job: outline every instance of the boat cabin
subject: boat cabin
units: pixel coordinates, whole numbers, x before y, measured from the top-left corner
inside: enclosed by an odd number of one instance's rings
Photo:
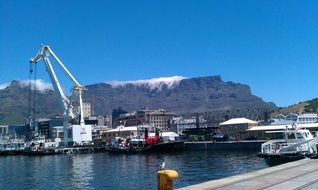
[[[308,140],[313,139],[313,137],[309,130],[303,129],[299,129],[301,130],[285,130],[283,134],[286,141],[289,142],[294,142]]]

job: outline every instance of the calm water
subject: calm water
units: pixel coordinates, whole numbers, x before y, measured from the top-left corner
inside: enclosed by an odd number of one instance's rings
[[[181,187],[237,174],[245,173],[251,171],[267,167],[265,161],[257,157],[257,152],[251,152],[247,151],[241,152],[209,151],[181,151],[183,152],[148,154],[126,155],[115,155],[107,153],[103,153],[72,155],[62,155],[37,157],[19,156],[14,156],[0,157],[0,189],[117,189],[156,189],[156,176],[157,166],[165,161],[167,168],[178,170],[180,177],[174,183],[174,187]]]

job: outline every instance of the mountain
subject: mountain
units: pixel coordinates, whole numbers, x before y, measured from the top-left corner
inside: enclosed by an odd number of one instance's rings
[[[61,115],[61,109],[57,103],[56,98],[54,91],[50,90],[51,89],[41,88],[44,87],[41,82],[36,85],[39,87],[36,93],[31,92],[31,97],[30,94],[29,85],[24,81],[17,81],[13,80],[7,87],[3,87],[3,89],[0,89],[0,124],[22,124],[26,123],[29,113],[29,99],[30,97],[32,107],[30,107],[30,111],[32,114],[35,109],[35,114],[37,118],[44,117],[52,117],[56,115]],[[36,97],[36,101],[34,101],[34,96]],[[33,102],[35,102],[35,107],[33,103]]]
[[[84,95],[84,101],[92,102],[93,112],[98,115],[111,113],[113,109],[121,108],[127,111],[133,111],[143,109],[157,109],[161,108],[181,114],[236,110],[270,110],[276,107],[274,104],[265,102],[260,98],[252,94],[248,85],[231,82],[224,82],[220,76],[213,76],[192,78],[176,77],[172,77],[160,78],[148,80],[128,81],[126,82],[114,81],[107,83],[100,83],[85,86],[88,90]],[[0,124],[25,121],[28,114],[29,85],[23,85],[18,81],[12,81],[10,85],[0,91]],[[61,115],[61,110],[58,105],[53,91],[49,88],[43,88],[36,93],[36,117],[49,117],[57,115]]]
[[[260,98],[251,94],[249,86],[237,83],[223,81],[220,76],[208,76],[210,77],[187,78],[177,77],[156,79],[140,81],[116,82],[111,82],[111,84],[103,83],[95,84],[86,86],[88,90],[84,97],[88,100],[92,101],[93,107],[96,114],[110,113],[114,109],[119,107],[127,111],[132,111],[146,108],[149,109],[156,109],[161,108],[178,113],[208,112],[213,111],[239,109],[272,109],[275,105],[265,102]]]

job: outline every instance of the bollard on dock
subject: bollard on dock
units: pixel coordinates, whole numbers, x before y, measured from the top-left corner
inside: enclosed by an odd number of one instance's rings
[[[177,171],[173,170],[162,170],[157,172],[157,177],[158,185],[157,183],[158,190],[172,190],[173,188],[173,180],[179,177],[179,175]]]

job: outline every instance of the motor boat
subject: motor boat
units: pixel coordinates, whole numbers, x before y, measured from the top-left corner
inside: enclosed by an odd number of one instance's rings
[[[271,166],[271,162],[285,162],[292,161],[304,158],[309,155],[317,154],[317,147],[318,139],[311,134],[309,130],[298,128],[295,124],[290,128],[286,127],[285,131],[272,131],[275,133],[281,132],[283,135],[283,139],[270,140],[266,142],[261,145],[261,151],[257,156],[264,158]]]

